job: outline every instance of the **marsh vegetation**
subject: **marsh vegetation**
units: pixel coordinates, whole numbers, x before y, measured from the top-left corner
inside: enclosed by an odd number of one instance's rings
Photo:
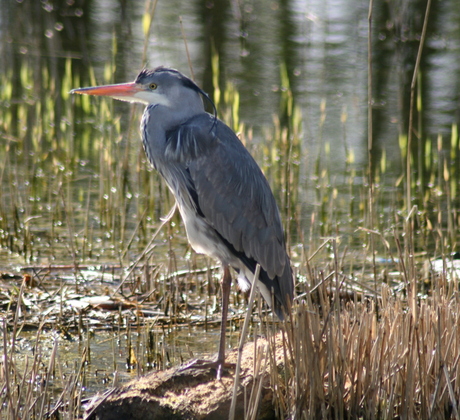
[[[223,119],[235,130],[266,173],[281,209],[296,279],[296,298],[291,319],[279,326],[259,301],[252,312],[250,337],[262,334],[272,340],[281,329],[285,351],[284,370],[270,372],[277,418],[459,418],[460,384],[459,260],[458,256],[459,224],[460,146],[458,132],[458,98],[445,93],[459,85],[460,69],[447,58],[458,52],[449,24],[437,27],[440,16],[460,16],[458,5],[452,1],[435,6],[425,39],[422,35],[425,7],[405,11],[419,18],[403,24],[395,17],[377,14],[370,53],[373,66],[356,69],[357,74],[374,75],[374,93],[368,99],[364,82],[354,92],[333,90],[319,93],[314,84],[328,76],[328,60],[342,47],[325,42],[324,71],[308,82],[308,64],[291,58],[292,44],[284,45],[281,56],[271,57],[270,81],[254,82],[257,64],[241,79],[228,77],[232,54],[223,52],[224,41],[217,36],[200,71]],[[163,23],[178,11],[149,1],[131,7],[122,2],[116,11],[133,25],[133,33],[103,21],[99,42],[109,47],[90,56],[83,47],[76,53],[62,34],[72,28],[81,36],[105,6],[96,1],[93,9],[69,1],[64,5],[25,1],[3,8],[2,21],[20,22],[18,34],[5,25],[0,80],[0,334],[0,417],[7,419],[52,417],[69,419],[82,418],[85,400],[100,391],[155,369],[174,366],[195,356],[208,356],[217,350],[219,314],[219,271],[214,262],[191,251],[178,214],[162,223],[174,203],[171,194],[148,163],[139,142],[138,126],[142,108],[98,98],[68,96],[71,88],[130,80],[139,68],[127,70],[133,51],[148,62],[158,58],[154,43],[169,51],[174,34],[158,42]],[[238,68],[248,66],[247,55],[259,56],[246,33],[265,31],[250,24],[258,11],[245,3],[241,15],[226,23],[247,31],[225,42],[238,46],[240,53]],[[269,23],[287,10],[279,40],[290,39],[290,25],[302,29],[306,20],[313,25],[317,19],[281,2],[263,13]],[[395,92],[382,82],[391,72],[383,74],[390,35],[395,39],[395,57],[402,53],[401,68],[410,70]],[[233,287],[228,332],[233,347],[247,309],[247,297]],[[195,27],[184,18],[186,37],[195,48],[202,33],[189,35]],[[436,58],[452,64],[447,82],[434,64]],[[47,16],[30,27],[14,16]],[[186,66],[182,48],[179,61],[164,52],[159,56]],[[365,55],[367,34],[358,39]],[[444,49],[436,56],[438,40],[445,40]],[[420,69],[415,67],[417,53],[422,57]],[[368,15],[355,5],[362,19]],[[218,12],[210,21],[218,26]],[[418,51],[421,38],[427,48]],[[310,47],[316,46],[312,29]],[[132,52],[126,39],[137,46]],[[269,111],[260,116],[265,102]],[[294,47],[308,49],[307,42]],[[444,92],[441,102],[435,90]],[[268,367],[275,365],[267,354]]]

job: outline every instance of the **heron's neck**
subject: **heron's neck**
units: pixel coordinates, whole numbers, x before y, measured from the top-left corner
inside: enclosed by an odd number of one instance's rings
[[[158,169],[158,164],[164,154],[164,152],[166,145],[166,132],[169,128],[164,124],[165,120],[165,110],[161,110],[162,106],[149,105],[145,109],[141,121],[140,129],[145,152],[151,164]]]
[[[188,106],[182,108],[181,110],[175,111],[163,105],[157,104],[148,105],[145,110],[141,122],[141,132],[145,151],[151,163],[158,169],[161,162],[165,155],[166,143],[166,132],[173,130],[191,118],[205,112],[201,99],[199,103],[188,103]]]

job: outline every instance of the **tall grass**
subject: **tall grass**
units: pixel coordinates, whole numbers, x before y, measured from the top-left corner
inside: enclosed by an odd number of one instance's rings
[[[82,83],[72,72],[71,60],[67,59],[60,92],[56,92],[56,81],[51,79],[45,69],[40,69],[42,89],[49,93],[40,97],[35,96],[34,89],[37,69],[28,66],[27,60],[22,63],[19,86],[14,86],[8,74],[2,76],[1,102],[5,104],[0,117],[0,131],[5,140],[0,145],[2,159],[0,212],[1,246],[23,261],[41,263],[70,257],[76,263],[97,259],[101,255],[121,263],[129,248],[138,245],[136,253],[147,243],[146,226],[149,220],[168,211],[170,200],[167,192],[158,187],[158,177],[151,169],[137,145],[139,108],[133,108],[130,118],[122,122],[112,101],[95,102],[86,97],[70,98],[68,93],[71,88]],[[54,100],[56,94],[62,99],[57,106]],[[15,98],[25,96],[26,100],[17,103]],[[97,83],[90,71],[92,84]],[[39,242],[45,243],[46,247],[37,246]],[[138,228],[133,237],[133,226]],[[109,64],[107,73],[112,74]]]
[[[451,238],[458,235],[440,224],[434,229],[427,219],[428,215],[415,209],[404,219],[395,208],[390,214],[392,229],[363,230],[367,236],[375,235],[375,249],[379,250],[378,258],[372,259],[369,239],[362,251],[348,250],[346,245],[338,245],[337,238],[332,238],[310,258],[306,255],[299,267],[299,275],[306,280],[297,285],[300,295],[291,320],[286,325],[284,340],[286,355],[284,376],[272,375],[279,418],[331,419],[360,418],[431,418],[435,419],[458,418],[458,402],[460,398],[458,284],[460,276],[456,262],[449,252]]]
[[[458,272],[450,254],[457,249],[459,216],[458,184],[460,180],[458,127],[453,125],[450,139],[420,137],[420,149],[408,148],[406,135],[399,136],[402,158],[418,169],[411,178],[413,197],[406,201],[404,175],[396,179],[386,176],[390,163],[384,154],[373,170],[372,215],[369,206],[368,168],[358,167],[353,160],[354,151],[347,146],[346,173],[335,179],[328,156],[331,147],[323,139],[313,168],[304,168],[305,149],[302,144],[302,117],[291,90],[286,66],[280,67],[280,111],[257,143],[253,131],[239,120],[239,93],[233,85],[218,87],[218,57],[214,56],[215,94],[220,116],[235,129],[265,171],[280,204],[297,281],[298,298],[294,304],[292,317],[284,326],[285,367],[281,374],[274,367],[271,376],[279,418],[458,418],[459,385]],[[31,275],[23,275],[22,286],[13,286],[2,314],[2,362],[0,368],[0,417],[8,419],[41,418],[47,413],[70,419],[81,417],[84,386],[91,363],[91,334],[83,326],[83,312],[78,327],[66,325],[64,316],[50,327],[58,331],[75,328],[82,344],[72,375],[64,375],[59,365],[61,340],[57,337],[48,350],[42,337],[45,323],[38,326],[32,357],[20,358],[19,344],[30,306],[23,301],[26,286],[38,293],[60,296],[63,309],[70,294],[68,283],[54,284],[39,270],[57,263],[71,264],[73,270],[72,293],[90,294],[93,285],[84,278],[82,265],[104,263],[121,272],[124,284],[99,282],[97,290],[137,299],[136,308],[128,315],[121,310],[109,319],[117,340],[126,339],[126,369],[143,373],[152,368],[164,368],[193,356],[190,349],[171,351],[164,339],[181,326],[195,328],[188,315],[197,315],[204,330],[216,324],[218,276],[211,261],[191,253],[177,215],[167,222],[151,246],[155,253],[143,251],[174,200],[146,161],[138,141],[138,120],[142,109],[132,106],[127,118],[120,118],[120,105],[111,100],[67,96],[71,87],[111,82],[115,62],[108,63],[101,82],[90,68],[88,80],[81,80],[68,59],[60,84],[44,68],[36,69],[25,60],[21,65],[18,84],[13,84],[11,74],[0,75],[0,117],[1,152],[0,243],[4,258],[32,269]],[[233,290],[232,306],[244,314],[245,296]],[[320,108],[320,130],[327,117],[325,101]],[[37,73],[45,95],[35,93]],[[274,340],[270,322],[265,333]],[[231,326],[238,327],[241,317],[236,316]],[[302,216],[312,200],[307,219]],[[443,263],[436,269],[435,259]]]
[[[277,400],[280,417],[315,419],[343,418],[431,418],[435,419],[458,418],[458,402],[460,394],[459,375],[458,298],[449,298],[441,292],[409,309],[386,284],[379,295],[377,312],[374,300],[353,300],[347,303],[342,302],[337,309],[335,304],[338,294],[332,301],[324,288],[319,291],[321,302],[321,312],[310,298],[306,298],[298,307],[292,323],[286,330],[286,348],[288,353],[286,367],[286,380],[281,382],[279,377],[273,389],[278,390]]]

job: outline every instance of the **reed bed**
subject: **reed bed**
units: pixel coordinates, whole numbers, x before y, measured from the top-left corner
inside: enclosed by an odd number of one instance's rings
[[[454,125],[451,139],[425,139],[424,176],[431,180],[421,188],[421,179],[414,177],[412,208],[405,203],[404,182],[385,175],[392,169],[384,154],[376,167],[371,195],[366,169],[355,167],[350,150],[342,178],[332,178],[328,166],[330,150],[326,142],[317,153],[313,174],[300,145],[302,119],[290,93],[289,82],[280,69],[284,86],[281,112],[261,142],[253,142],[253,132],[237,121],[238,96],[230,85],[219,112],[240,128],[241,138],[263,166],[278,199],[284,218],[297,280],[297,294],[291,319],[284,325],[285,369],[270,372],[278,418],[334,419],[349,418],[458,418],[459,385],[458,288],[459,272],[452,254],[458,241],[457,184],[458,133]],[[61,148],[47,155],[42,145],[34,144],[35,162],[24,174],[22,167],[31,157],[20,152],[28,140],[19,134],[4,145],[3,198],[0,207],[2,218],[2,245],[15,260],[22,261],[23,272],[3,274],[2,323],[2,360],[0,372],[0,415],[5,419],[54,417],[73,419],[82,417],[94,358],[95,332],[105,329],[113,330],[113,371],[105,374],[101,382],[107,386],[120,384],[116,353],[126,361],[124,369],[138,375],[185,361],[195,355],[190,349],[171,350],[165,339],[184,329],[193,335],[196,328],[212,329],[218,316],[219,274],[208,260],[190,253],[178,217],[162,226],[154,221],[166,214],[173,201],[137,150],[124,137],[120,123],[103,104],[96,111],[87,109],[77,124],[68,110],[70,126],[81,123],[83,140],[79,157],[71,160]],[[109,293],[114,311],[78,311],[68,301]],[[261,332],[274,341],[276,325],[265,313],[252,313],[251,335]],[[230,331],[237,330],[244,317],[247,298],[234,289],[232,296],[233,315]],[[62,348],[69,339],[82,343],[70,374],[62,369]],[[36,332],[32,355],[24,357],[23,335],[34,321]],[[130,134],[138,124],[134,113],[123,130]],[[307,220],[301,217],[309,200],[314,202]],[[50,161],[55,162],[49,178],[42,176]],[[69,141],[73,136],[64,126],[59,134]],[[44,338],[44,331],[58,331],[54,339]],[[88,166],[88,159],[98,160],[98,171]],[[104,121],[102,127],[93,128],[93,118]],[[53,261],[68,263],[67,267],[53,268]],[[2,120],[5,132],[10,120],[7,113]],[[408,144],[401,139],[401,151],[404,156]],[[97,140],[91,144],[87,140],[97,133]],[[258,417],[252,406],[250,418]]]
[[[459,343],[459,304],[458,293],[451,294],[441,287],[429,297],[418,298],[410,304],[387,285],[382,286],[377,298],[357,299],[355,294],[348,302],[322,284],[313,295],[307,294],[296,307],[290,323],[286,326],[284,343],[286,351],[285,373],[280,377],[279,372],[272,373],[279,418],[328,419],[369,418],[393,419],[398,418],[429,418],[434,419],[459,418],[458,405],[460,396]],[[314,302],[313,296],[319,300]]]
[[[2,168],[0,172],[0,252],[6,264],[0,280],[1,355],[0,368],[0,417],[8,420],[51,417],[63,419],[82,419],[91,367],[98,355],[93,350],[99,330],[113,331],[113,369],[102,380],[104,386],[120,384],[116,353],[126,361],[124,369],[137,375],[179,363],[195,355],[189,348],[172,351],[166,339],[183,329],[193,336],[197,328],[207,330],[217,326],[219,275],[211,261],[191,253],[177,215],[162,226],[159,221],[173,205],[173,199],[145,160],[137,134],[140,109],[134,108],[122,119],[114,102],[84,96],[72,99],[67,94],[72,87],[113,81],[114,63],[108,63],[101,80],[96,81],[93,69],[88,69],[88,80],[81,80],[68,58],[60,81],[53,80],[47,70],[23,60],[16,85],[11,83],[11,73],[0,76],[0,124]],[[281,208],[297,283],[297,295],[290,319],[283,324],[284,370],[274,369],[273,352],[268,348],[271,384],[278,418],[307,419],[364,419],[459,418],[460,375],[458,268],[454,254],[459,237],[459,144],[457,126],[453,124],[451,138],[419,138],[423,151],[411,150],[407,137],[400,135],[401,162],[389,162],[384,152],[371,168],[355,165],[353,151],[345,144],[346,160],[341,174],[330,166],[331,146],[321,133],[327,117],[327,102],[321,104],[317,149],[314,156],[302,145],[302,115],[294,100],[285,66],[280,67],[280,110],[264,133],[256,133],[239,121],[239,94],[233,85],[218,86],[218,57],[214,57],[215,97],[220,116],[235,129],[265,171]],[[262,332],[274,345],[278,324],[264,312],[252,312],[251,335]],[[233,289],[230,332],[235,340],[246,310],[247,297]],[[63,348],[69,339],[80,343],[70,374],[63,369]],[[89,301],[82,311],[70,303],[96,295],[110,295],[104,310]],[[406,162],[418,169],[409,180],[404,175]],[[38,96],[30,87],[38,85],[48,93]],[[32,341],[23,339],[26,329],[36,332]],[[258,416],[251,406],[251,418]]]

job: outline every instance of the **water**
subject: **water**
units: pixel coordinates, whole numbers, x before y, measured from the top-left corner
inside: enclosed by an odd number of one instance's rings
[[[108,0],[54,2],[0,0],[0,97],[1,227],[0,271],[19,272],[25,267],[35,267],[34,276],[52,265],[110,264],[124,273],[143,251],[173,203],[168,192],[144,159],[137,127],[142,108],[98,98],[78,107],[67,93],[73,87],[133,80],[142,66],[168,65],[190,74],[182,31],[186,38],[196,82],[214,98],[216,86],[212,82],[213,59],[219,59],[219,88],[225,93],[230,82],[239,93],[239,117],[245,128],[253,130],[246,143],[264,168],[273,184],[279,203],[284,201],[286,186],[276,178],[284,156],[270,157],[275,146],[268,142],[277,117],[281,128],[287,128],[292,121],[281,107],[289,89],[301,116],[298,164],[298,202],[290,217],[295,221],[292,236],[293,261],[297,265],[308,238],[339,233],[352,253],[359,253],[364,240],[356,228],[363,225],[361,187],[365,184],[368,161],[367,145],[368,3],[357,0],[307,1],[159,1],[156,7],[144,56],[144,35],[145,9],[154,3],[139,1],[114,3]],[[373,152],[383,196],[379,217],[384,228],[389,210],[395,204],[404,163],[398,136],[408,130],[409,89],[426,6],[419,2],[376,2],[373,12],[372,41],[373,85]],[[439,155],[448,155],[452,125],[459,120],[460,45],[460,2],[452,0],[433,4],[420,69],[421,112],[415,116],[416,139],[439,139]],[[191,253],[178,215],[160,232],[147,265],[152,265],[151,277],[158,288],[155,311],[166,311],[165,295],[177,304],[198,288],[205,290],[209,305],[218,288],[218,273],[200,277],[196,287],[193,276],[161,287],[159,279],[177,271],[212,266],[212,261]],[[114,333],[103,331],[92,344],[95,354],[113,351]],[[113,368],[132,376],[123,365],[124,351],[118,359],[111,355],[101,367],[96,356],[91,360],[105,373]],[[192,339],[185,344],[179,332],[158,341],[171,345],[192,348],[198,330],[184,331]],[[73,343],[60,347],[62,359],[80,358],[81,345]],[[244,310],[244,299],[234,291],[234,307]],[[104,388],[109,380],[91,382],[90,391]],[[214,330],[206,338],[216,349],[217,337]],[[3,279],[2,290],[21,286]],[[200,344],[192,353],[214,351]],[[45,279],[54,280],[58,291],[63,275]],[[282,205],[283,219],[287,219],[287,206]],[[382,155],[385,159],[385,169],[380,169]],[[0,317],[8,316],[3,308]]]
[[[157,340],[156,344],[157,352],[153,358],[155,362],[150,359],[151,351],[147,348],[144,333],[135,331],[131,333],[129,339],[126,334],[115,331],[106,331],[94,328],[84,334],[80,340],[76,334],[58,334],[51,330],[45,330],[38,339],[36,331],[25,331],[21,333],[20,338],[16,344],[15,364],[20,370],[24,369],[28,360],[29,370],[36,350],[44,362],[37,370],[38,374],[32,380],[36,381],[37,387],[46,374],[48,365],[45,361],[48,360],[56,341],[58,349],[52,378],[55,398],[65,388],[70,378],[75,377],[75,373],[81,371],[78,381],[83,391],[83,398],[90,397],[99,391],[112,386],[118,386],[153,370],[169,368],[197,357],[210,359],[214,355],[219,338],[219,332],[217,328],[204,333],[202,328],[182,329],[178,328],[166,333],[158,328],[156,335]],[[237,333],[230,336],[230,345],[236,346]],[[130,343],[136,355],[135,361],[130,359]]]
[[[339,144],[343,130],[339,117],[345,107],[349,117],[345,127],[349,141],[360,149],[366,137],[367,67],[367,2],[335,0],[326,3],[319,1],[241,2],[210,1],[205,3],[181,1],[158,2],[153,19],[146,59],[149,66],[169,65],[190,73],[179,21],[181,15],[196,79],[210,94],[213,89],[210,76],[213,47],[219,54],[222,84],[229,80],[236,84],[241,96],[241,118],[252,126],[261,127],[271,123],[272,115],[279,112],[280,64],[286,64],[295,98],[302,107],[305,119],[306,139],[317,139],[320,102],[326,99],[329,127],[326,132],[326,137]],[[114,44],[117,50],[114,82],[132,80],[144,64],[142,60],[144,39],[142,17],[145,11],[144,1],[122,2],[114,7],[112,1],[95,1],[81,9],[73,1],[63,5],[35,4],[30,1],[14,2],[4,1],[1,14],[2,70],[15,69],[25,60],[37,60],[55,68],[57,78],[62,73],[64,57],[70,56],[86,82],[85,73],[89,64],[95,65],[98,82],[103,82],[103,67],[113,59]],[[424,10],[422,4],[409,4],[399,16],[395,16],[379,4],[375,4],[373,32],[375,103],[383,131],[377,131],[377,141],[396,150],[398,126],[405,123],[408,114],[401,101],[401,94],[407,91],[412,74],[410,64],[417,50]],[[458,105],[454,87],[459,74],[457,25],[459,10],[455,1],[447,1],[433,6],[421,70],[424,78],[422,87],[427,106],[426,130],[429,135],[448,134]],[[18,18],[37,14],[41,19]]]

